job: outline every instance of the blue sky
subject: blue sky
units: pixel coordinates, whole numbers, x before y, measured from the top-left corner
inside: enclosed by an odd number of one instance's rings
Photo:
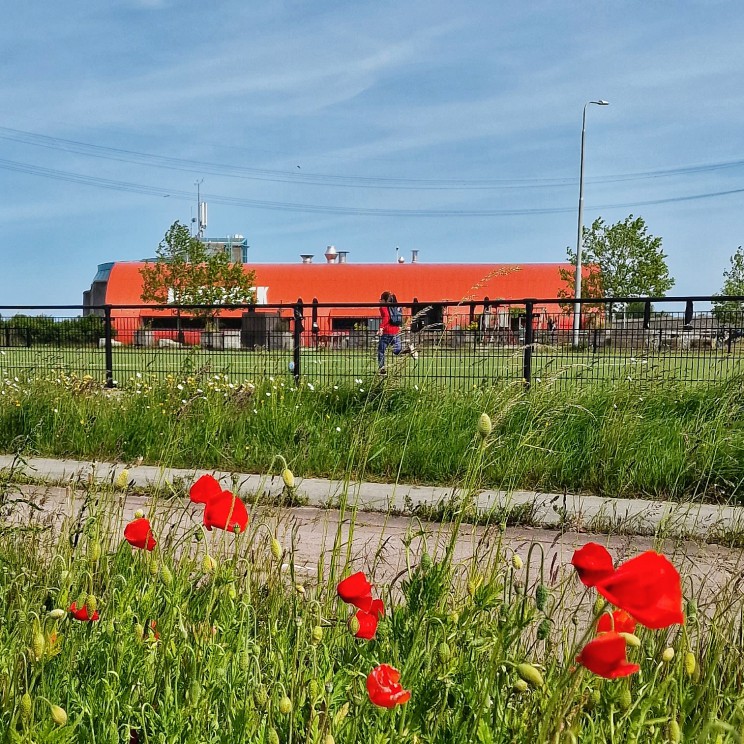
[[[744,54],[744,10],[736,2],[462,2],[282,2],[113,0],[109,2],[13,3],[6,8],[0,34],[0,198],[0,304],[79,303],[100,262],[149,257],[173,220],[188,223],[196,210],[196,179],[209,205],[209,236],[243,233],[254,261],[297,262],[301,253],[321,254],[332,243],[354,262],[394,261],[396,245],[407,258],[416,247],[423,262],[559,262],[576,239],[581,113],[586,101],[603,97],[612,105],[587,110],[584,224],[601,215],[608,224],[638,214],[663,242],[678,295],[719,291],[729,257],[744,240]]]

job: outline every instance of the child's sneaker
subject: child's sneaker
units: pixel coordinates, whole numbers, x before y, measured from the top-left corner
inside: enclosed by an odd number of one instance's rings
[[[379,370],[379,374],[382,376],[383,376],[387,375],[387,371],[385,367],[381,367]]]

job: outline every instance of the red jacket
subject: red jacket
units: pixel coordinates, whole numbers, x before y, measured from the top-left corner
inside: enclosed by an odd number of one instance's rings
[[[381,322],[380,327],[382,331],[383,335],[392,335],[390,336],[398,335],[400,330],[399,326],[391,325],[389,311],[388,307],[383,305],[380,309]]]

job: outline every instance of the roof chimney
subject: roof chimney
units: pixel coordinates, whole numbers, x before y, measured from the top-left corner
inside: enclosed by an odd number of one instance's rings
[[[337,252],[335,246],[329,245],[326,250],[324,254],[328,263],[335,263],[337,258]]]
[[[301,254],[301,259],[303,264],[312,264],[313,254]]]
[[[419,250],[414,248],[411,252],[411,263],[418,263],[418,256]]]
[[[338,251],[338,263],[341,264],[346,264],[347,262],[347,258],[349,251]]]

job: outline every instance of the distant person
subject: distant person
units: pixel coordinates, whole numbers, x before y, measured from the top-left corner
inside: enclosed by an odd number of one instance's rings
[[[481,343],[486,344],[490,343],[493,339],[493,333],[495,322],[493,310],[488,297],[484,297],[483,311],[480,317],[480,337]]]
[[[413,344],[408,343],[406,349],[402,350],[400,339],[400,332],[402,324],[402,316],[401,309],[397,305],[397,299],[393,293],[386,291],[380,297],[381,306],[379,307],[381,320],[379,332],[378,353],[378,368],[381,375],[387,374],[385,363],[385,353],[388,346],[393,345],[393,352],[396,356],[402,353],[409,353],[415,360],[419,355],[414,349]]]

